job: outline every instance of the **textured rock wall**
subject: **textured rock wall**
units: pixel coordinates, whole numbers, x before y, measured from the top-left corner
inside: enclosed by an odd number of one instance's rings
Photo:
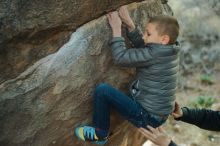
[[[102,15],[107,11],[115,9],[121,5],[141,0],[94,0],[55,0],[33,0],[29,1],[19,0],[1,0],[0,3],[0,71],[0,83],[8,79],[15,77],[22,72],[39,59],[57,51],[68,39],[72,31],[74,31],[80,26]]]
[[[121,68],[113,65],[110,49],[108,45],[111,35],[111,31],[104,15],[87,23],[76,29],[71,35],[66,44],[65,42],[69,34],[61,31],[57,34],[50,34],[49,38],[56,37],[59,43],[56,47],[63,44],[57,51],[40,59],[38,58],[34,60],[32,65],[19,74],[13,79],[9,79],[0,84],[0,145],[9,146],[61,146],[75,145],[73,146],[92,145],[80,143],[73,135],[73,128],[79,124],[87,123],[91,123],[92,107],[92,95],[94,87],[101,82],[107,82],[125,91],[132,77],[133,73],[133,69]],[[171,14],[170,8],[166,3],[162,4],[160,0],[148,0],[141,3],[136,3],[129,5],[131,15],[137,24],[143,28],[148,17],[164,13]],[[115,113],[112,116],[112,128],[111,126],[112,135],[108,144],[110,146],[134,145],[132,142],[132,134],[127,133],[128,129],[133,129],[133,127],[124,123],[122,118]],[[67,35],[65,39],[62,38],[63,34]],[[48,6],[42,4],[39,8]],[[44,35],[44,31],[39,34]],[[25,49],[25,45],[20,47]],[[15,41],[20,43],[19,39]],[[28,53],[23,55],[28,56]],[[57,8],[62,7],[58,5]],[[41,52],[41,50],[35,52]],[[46,52],[43,56],[47,54]]]

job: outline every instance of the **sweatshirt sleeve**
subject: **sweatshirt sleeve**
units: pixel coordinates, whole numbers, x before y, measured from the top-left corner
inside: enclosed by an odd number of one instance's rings
[[[117,64],[121,66],[125,66],[136,67],[146,66],[149,60],[153,58],[151,53],[151,49],[146,47],[144,48],[133,48],[127,49],[125,45],[125,41],[123,37],[114,37],[111,42],[111,46],[113,57],[115,64]]]
[[[183,115],[182,117],[177,119],[188,123],[191,124],[195,125],[203,129],[215,131],[220,131],[220,111],[216,111],[205,109],[190,109],[186,107],[182,107]]]
[[[127,35],[129,39],[132,43],[134,46],[134,47],[139,48],[146,46],[145,45],[143,38],[143,35],[139,28],[136,27],[133,31],[129,32],[127,32]]]

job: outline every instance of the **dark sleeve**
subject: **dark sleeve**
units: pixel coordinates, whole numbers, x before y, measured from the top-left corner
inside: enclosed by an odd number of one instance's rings
[[[133,31],[129,32],[127,32],[127,35],[129,39],[132,43],[134,46],[134,47],[139,48],[146,46],[145,45],[143,38],[143,35],[139,28],[136,27]]]
[[[125,45],[125,41],[123,37],[114,37],[111,43],[111,46],[113,57],[115,64],[117,64],[123,66],[137,67],[146,66],[149,60],[153,58],[152,56],[151,49],[146,47],[144,48],[133,48],[127,49]]]
[[[183,116],[176,120],[180,120],[188,123],[193,124],[203,129],[215,131],[220,131],[220,111],[216,111],[205,109],[190,109],[186,107],[184,107],[183,109],[182,107],[183,115]]]
[[[177,146],[171,139],[171,141],[169,145],[170,146]]]

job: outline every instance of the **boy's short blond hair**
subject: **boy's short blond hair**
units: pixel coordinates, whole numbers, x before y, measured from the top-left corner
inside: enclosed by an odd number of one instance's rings
[[[176,41],[179,34],[179,24],[175,17],[164,15],[158,15],[160,16],[151,17],[149,18],[148,23],[153,23],[157,25],[156,28],[158,32],[159,35],[168,35],[170,38],[169,44],[174,44]]]

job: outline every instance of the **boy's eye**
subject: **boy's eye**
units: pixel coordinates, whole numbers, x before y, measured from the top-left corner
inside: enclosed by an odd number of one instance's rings
[[[152,34],[148,33],[146,34],[149,36]]]

